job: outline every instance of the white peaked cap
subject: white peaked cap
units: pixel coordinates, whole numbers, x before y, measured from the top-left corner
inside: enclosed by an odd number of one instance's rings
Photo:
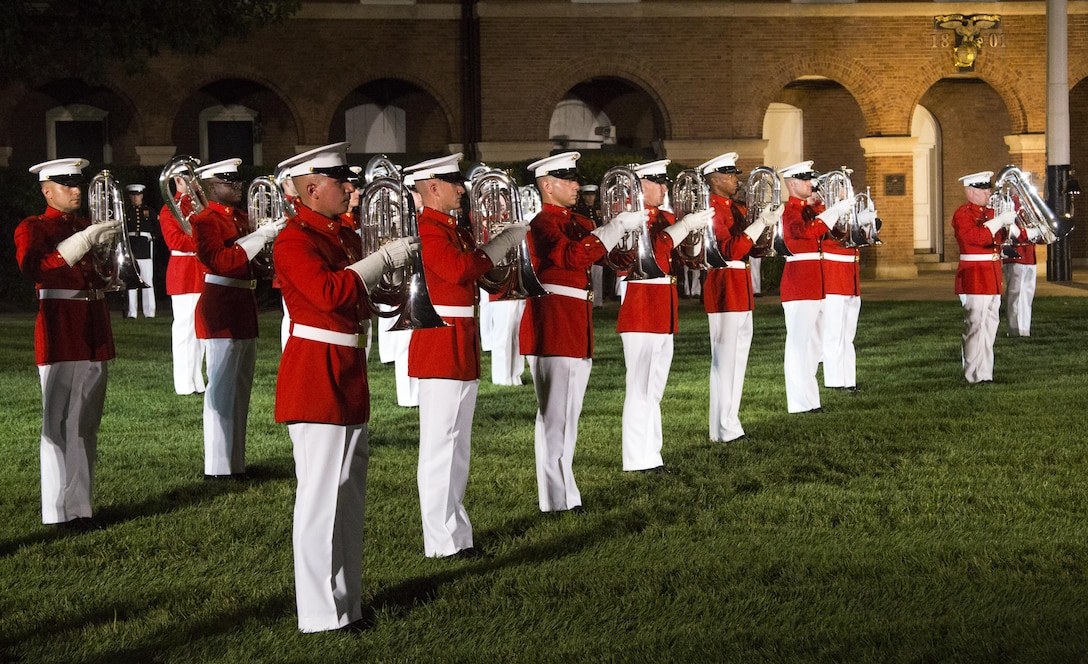
[[[413,183],[445,175],[447,176],[455,174],[462,178],[459,164],[464,154],[459,152],[451,155],[428,160],[404,168],[405,175],[413,175]]]
[[[125,188],[128,193],[143,193],[145,189],[145,185],[137,183],[135,184],[128,184]]]
[[[959,177],[959,181],[965,186],[970,186],[978,188],[989,188],[991,184],[991,179],[994,174],[994,171],[984,171]]]
[[[796,178],[799,176],[806,176],[798,179],[811,179],[813,172],[812,166],[814,162],[810,160],[798,163],[779,170],[778,174],[785,178]]]
[[[698,172],[703,175],[713,172],[732,173],[736,174],[741,172],[736,166],[736,161],[739,156],[738,152],[730,152],[718,156],[705,162],[697,167]]]
[[[61,179],[74,177],[81,177],[83,168],[90,164],[87,160],[80,158],[61,158],[40,163],[30,167],[28,172],[38,174],[40,181],[46,181],[54,179]]]
[[[226,174],[238,174],[237,168],[242,162],[241,158],[231,158],[196,168],[196,171],[201,179],[208,179]]]
[[[598,193],[599,189],[598,185],[594,184],[587,184],[580,187],[580,192],[585,193]]]
[[[634,166],[632,169],[641,179],[648,176],[663,175],[667,174],[667,167],[672,161],[668,159],[664,159]]]
[[[281,173],[286,169],[288,177],[296,177],[312,174],[319,171],[315,169],[326,169],[346,166],[346,152],[350,144],[346,142],[338,142],[306,151],[289,158],[279,163],[276,168],[276,173]]]
[[[539,177],[547,175],[553,171],[558,171],[576,169],[576,162],[581,156],[579,152],[575,151],[570,151],[546,157],[528,165],[527,170],[534,173],[534,177]]]

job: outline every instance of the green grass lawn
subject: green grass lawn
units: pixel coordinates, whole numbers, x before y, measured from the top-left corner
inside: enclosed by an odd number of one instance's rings
[[[485,560],[424,559],[416,487],[418,411],[396,407],[392,368],[372,360],[371,456],[364,561],[364,602],[374,613],[373,627],[361,635],[297,633],[294,608],[291,545],[293,466],[287,428],[272,421],[280,313],[263,313],[248,442],[249,483],[202,482],[202,398],[172,393],[168,318],[113,321],[119,358],[112,362],[98,461],[95,508],[106,529],[68,537],[40,524],[38,448],[41,397],[32,353],[32,316],[0,316],[0,422],[0,662],[845,662],[1078,662],[1088,660],[1088,447],[1084,444],[1088,401],[1088,299],[1039,298],[1030,339],[998,338],[994,385],[967,386],[962,377],[959,352],[961,312],[957,302],[865,302],[858,335],[859,394],[822,390],[824,414],[787,415],[782,372],[784,325],[778,303],[760,299],[741,415],[748,436],[730,445],[710,444],[706,431],[709,353],[706,316],[695,301],[682,301],[680,334],[663,407],[667,477],[621,472],[620,432],[624,371],[613,303],[597,313],[597,353],[583,411],[575,469],[587,513],[541,514],[537,507],[533,449],[535,402],[531,386],[493,387],[486,356],[476,412],[467,505]]]

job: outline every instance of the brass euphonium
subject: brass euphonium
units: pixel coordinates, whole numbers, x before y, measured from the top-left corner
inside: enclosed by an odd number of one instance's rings
[[[491,168],[475,172],[469,182],[470,218],[476,246],[481,246],[510,225],[524,223],[519,187],[512,177],[500,169]],[[478,281],[481,288],[490,293],[498,295],[498,300],[517,300],[543,296],[548,294],[540,282],[531,264],[527,240],[523,240]]]
[[[288,219],[293,211],[292,206],[282,189],[273,176],[258,176],[252,181],[246,191],[248,218],[251,232],[267,224]],[[274,276],[272,245],[270,240],[251,261],[257,273],[270,278]]]
[[[1025,229],[1043,243],[1050,244],[1057,240],[1060,226],[1054,213],[1039,195],[1027,175],[1014,165],[1008,165],[999,172],[995,180],[994,193],[991,197],[990,207],[994,208],[996,214],[1007,211],[1016,211],[1019,203],[1019,219]],[[1010,238],[1005,244],[1014,243]]]
[[[109,170],[103,170],[93,177],[88,186],[89,217],[92,224],[103,223],[118,220],[122,223],[117,239],[105,244],[96,244],[93,249],[95,270],[106,283],[104,290],[109,291],[131,290],[151,287],[141,276],[132,254],[125,225],[124,200],[119,186]]]
[[[528,184],[523,186],[519,187],[519,196],[521,204],[521,209],[522,219],[531,220],[542,210],[543,205],[540,193],[535,184]]]
[[[616,216],[623,212],[640,211],[645,208],[640,178],[630,167],[618,166],[606,171],[599,189],[602,218],[602,224],[611,223]],[[616,248],[624,253],[637,252],[634,258],[629,265],[617,265],[606,254],[606,261],[611,268],[617,271],[629,271],[624,281],[632,281],[661,278],[666,276],[657,263],[647,221],[639,231],[625,233]]]
[[[758,220],[763,211],[769,207],[781,205],[781,180],[773,167],[765,166],[758,166],[751,171],[745,187],[746,223],[750,225]],[[780,254],[787,255],[782,238],[781,220],[773,226],[766,227],[754,243],[749,255],[756,258],[774,257]]]
[[[359,230],[363,246],[363,254],[367,256],[378,250],[385,242],[418,235],[415,205],[411,193],[394,170],[393,175],[376,177],[364,187],[360,195],[359,214]],[[390,329],[394,331],[446,327],[446,323],[435,310],[428,294],[421,256],[418,250],[412,252],[408,264],[392,276],[386,274],[371,294],[370,309],[380,317],[399,317]],[[387,300],[399,303],[391,311],[380,310],[374,299]]]
[[[851,248],[882,244],[878,237],[881,221],[876,215],[876,209],[868,190],[863,194],[855,194],[850,177],[852,170],[844,167],[822,175],[817,179],[818,185],[815,191],[817,197],[828,208],[840,201],[849,200],[854,202],[850,212],[839,217],[830,229],[830,235],[844,247]]]
[[[364,183],[368,184],[380,177],[400,179],[400,170],[395,163],[384,154],[379,154],[371,158],[364,170]]]
[[[161,171],[159,179],[161,196],[163,200],[186,233],[192,235],[190,219],[208,206],[208,201],[206,193],[203,189],[200,178],[196,171],[199,164],[198,160],[188,155],[177,155],[167,163]],[[171,182],[178,178],[187,190],[187,196],[192,208],[187,214],[183,214],[170,188]]]
[[[713,217],[703,228],[693,231],[675,248],[681,260],[694,269],[708,269],[725,267],[726,259],[721,255],[713,229]],[[671,194],[672,203],[677,222],[681,221],[687,214],[710,209],[710,189],[703,177],[696,169],[686,169],[679,173],[672,187]]]

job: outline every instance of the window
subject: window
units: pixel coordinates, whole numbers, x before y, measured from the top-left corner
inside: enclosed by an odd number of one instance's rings
[[[78,104],[56,107],[46,112],[47,134],[47,155],[49,159],[72,157],[81,157],[87,159],[93,164],[112,163],[112,147],[109,142],[108,121],[108,112],[94,107]]]
[[[208,107],[201,112],[199,118],[200,124],[201,158],[205,164],[212,163],[234,157],[241,158],[244,164],[260,166],[263,160],[259,115],[255,110],[239,105]]]
[[[346,139],[351,145],[351,151],[357,153],[406,153],[406,137],[405,110],[395,106],[381,106],[371,103],[350,107],[345,113],[345,129]]]

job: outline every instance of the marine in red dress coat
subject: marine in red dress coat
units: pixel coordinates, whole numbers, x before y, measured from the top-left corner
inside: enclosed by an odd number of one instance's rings
[[[781,280],[781,301],[808,300],[820,300],[824,297],[823,274],[818,254],[820,249],[820,238],[829,231],[829,227],[816,216],[823,210],[821,205],[809,205],[805,200],[790,196],[785,205],[782,217],[783,239],[787,249],[795,256],[807,254],[817,254],[815,258],[807,260],[787,260]]]
[[[196,242],[192,235],[183,230],[180,223],[170,210],[169,206],[164,205],[159,214],[159,221],[164,241],[171,252],[166,272],[166,291],[168,295],[175,295],[201,292],[203,288],[205,271],[196,255]],[[180,211],[186,215],[191,209],[191,199],[187,196],[180,196],[177,200]]]
[[[249,224],[247,213],[238,208],[209,200],[209,206],[192,219],[193,235],[196,241],[198,258],[209,274],[245,282],[254,280],[254,273],[246,253],[235,241],[248,233]],[[253,288],[223,285],[206,282],[195,312],[197,337],[202,339],[217,338],[248,339],[257,337],[257,305]]]
[[[1002,282],[1000,247],[1007,235],[1003,227],[994,234],[986,225],[994,216],[994,209],[969,202],[957,208],[953,215],[952,225],[961,257],[955,278],[955,294],[980,294],[1001,295]],[[963,255],[989,256],[991,260],[963,260]]]
[[[751,311],[754,306],[752,280],[748,269],[730,268],[713,268],[708,270],[703,289],[704,307],[707,313],[736,312]],[[711,209],[714,210],[713,228],[719,251],[724,258],[733,261],[743,261],[754,247],[751,238],[743,232],[746,226],[746,210],[743,206],[724,196],[712,194],[710,198]]]
[[[675,334],[678,330],[678,292],[674,278],[666,276],[670,283],[645,283],[639,280],[628,281],[625,297],[620,307],[617,322],[617,332],[637,332],[667,334]],[[648,207],[649,216],[648,229],[653,242],[655,261],[666,275],[673,275],[673,241],[665,230],[676,222],[673,213],[654,207]]]
[[[597,226],[589,218],[576,214],[569,208],[546,203],[531,223],[529,243],[536,273],[542,284],[551,284],[582,290],[589,289],[589,267],[602,260],[607,252],[605,246],[592,232]],[[593,354],[592,304],[588,297],[584,300],[560,295],[529,299],[523,316],[519,336],[520,349],[523,355],[591,358]]]

